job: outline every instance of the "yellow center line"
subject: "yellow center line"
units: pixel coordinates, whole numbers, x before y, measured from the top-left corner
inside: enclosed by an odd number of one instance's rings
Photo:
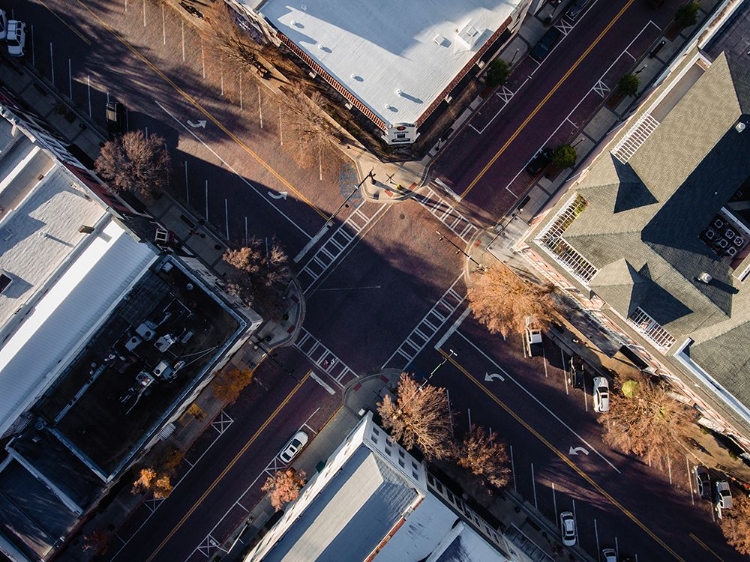
[[[287,188],[325,220],[330,218],[324,213],[284,178],[254,151],[220,122],[194,98],[175,83],[119,34],[114,28],[109,25],[80,0],[75,1],[116,39],[124,46],[137,58],[146,65],[190,104],[194,107],[261,165]]]
[[[631,512],[622,505],[576,465],[561,451],[556,448],[544,437],[525,421],[508,406],[499,399],[472,375],[449,354],[439,348],[441,355],[449,361],[492,400],[504,410],[528,431],[540,441],[559,458],[579,475],[597,491],[644,531],[678,561],[683,562],[685,561],[661,539],[657,536]]]
[[[211,484],[164,539],[152,554],[148,558],[145,562],[151,562],[158,554],[173,536],[202,503],[229,471],[245,453],[248,449],[272,421],[303,385],[310,375],[310,371],[308,371],[286,398],[266,420],[262,425]]]
[[[693,533],[692,532],[688,535],[703,548],[707,551],[712,554],[719,560],[723,562],[724,562],[723,558],[722,558],[716,553],[712,550],[702,541]]]
[[[540,102],[487,164],[463,192],[460,197],[465,198],[468,194],[494,164],[501,155],[505,152],[508,147],[535,116],[552,96],[590,53],[630,6],[634,0],[629,0],[627,3],[587,49],[561,78],[557,83]]]
[[[83,35],[77,30],[71,26],[64,20],[45,3],[44,0],[39,0],[42,5],[53,15],[58,19],[67,27],[74,33],[83,41],[88,45],[91,45],[91,41]]]

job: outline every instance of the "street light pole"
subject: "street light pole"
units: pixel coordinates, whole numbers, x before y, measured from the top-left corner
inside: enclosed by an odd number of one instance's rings
[[[439,231],[436,230],[440,240],[441,241],[445,240],[450,244],[456,249],[456,254],[461,253],[468,259],[476,265],[479,270],[484,270],[484,266],[481,264],[469,254],[462,249],[451,240],[449,239]]]
[[[429,375],[423,382],[419,387],[420,392],[426,386],[429,381],[435,374],[449,359],[457,355],[455,351],[449,348],[449,354],[447,355],[443,354],[443,358],[442,362],[437,365]]]
[[[255,336],[253,340],[254,345],[258,347],[266,356],[285,373],[288,375],[298,383],[301,381],[293,375],[293,370],[288,369],[278,361],[275,357],[275,353],[273,353],[262,345],[259,337]]]
[[[327,220],[325,224],[326,229],[332,226],[334,220],[337,215],[341,210],[348,202],[358,191],[362,184],[369,178],[370,178],[374,185],[375,182],[375,174],[373,174],[373,169],[371,169],[365,177],[357,184],[353,190],[340,206],[336,210]]]

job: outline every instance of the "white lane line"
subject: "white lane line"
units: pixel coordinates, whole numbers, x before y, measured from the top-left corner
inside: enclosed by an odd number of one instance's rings
[[[320,378],[313,371],[310,372],[310,377],[323,387],[329,394],[334,395],[335,391],[329,386]]]
[[[605,457],[594,447],[553,412],[544,404],[522,385],[511,375],[480,349],[470,340],[460,332],[455,332],[460,336],[499,370],[504,374],[530,397],[536,402],[564,427],[592,450],[598,456],[603,460],[618,473],[622,472]]]
[[[229,170],[233,173],[276,211],[308,238],[311,236],[298,225],[278,207],[270,200],[265,196],[264,192],[260,190],[252,183],[247,180],[222,158],[209,146],[201,139],[188,127],[179,120],[159,102],[153,102],[185,130],[189,133],[210,152]]]
[[[446,332],[442,338],[435,344],[434,349],[440,349],[443,345],[453,334],[456,331],[471,312],[471,309],[467,307],[466,309]]]

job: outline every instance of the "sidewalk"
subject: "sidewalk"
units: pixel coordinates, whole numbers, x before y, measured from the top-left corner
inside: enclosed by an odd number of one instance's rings
[[[555,521],[549,521],[529,503],[511,489],[507,489],[482,499],[471,498],[467,500],[472,508],[477,508],[488,517],[488,521],[512,539],[516,547],[540,562],[550,562],[576,560],[590,562],[596,560],[576,547],[564,548],[557,539],[559,530]],[[377,411],[377,404],[389,390],[394,389],[400,374],[399,370],[391,369],[353,381],[345,391],[343,407],[338,411],[293,464],[295,469],[305,471],[309,478],[335,450],[344,438],[356,425],[367,410]],[[222,552],[222,562],[240,562],[244,554],[260,539],[262,530],[275,513],[267,498],[263,498],[246,517],[231,536],[216,548],[216,553]],[[461,497],[472,488],[470,482],[462,478],[462,471],[456,467],[450,470],[448,463],[441,463],[439,479]]]

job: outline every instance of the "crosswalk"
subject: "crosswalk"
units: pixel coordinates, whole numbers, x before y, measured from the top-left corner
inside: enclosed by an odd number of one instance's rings
[[[428,184],[426,192],[415,195],[414,199],[425,207],[434,216],[457,236],[468,244],[474,235],[479,229],[467,218],[455,209],[453,205],[430,186]]]
[[[460,294],[457,287],[461,282],[462,276],[459,276],[423,318],[386,362],[383,367],[406,369],[413,359],[425,348],[428,343],[462,303],[465,299],[465,295]]]
[[[335,382],[343,388],[350,382],[360,377],[328,348],[312,335],[309,331],[302,327],[298,338],[293,347],[295,347],[322,371],[329,375]]]
[[[373,214],[369,215],[364,212],[365,201],[357,206],[347,219],[336,228],[333,233],[308,261],[298,275],[299,280],[307,293],[314,284],[333,263],[352,243],[356,239],[366,226],[384,210],[384,206],[379,205]]]

